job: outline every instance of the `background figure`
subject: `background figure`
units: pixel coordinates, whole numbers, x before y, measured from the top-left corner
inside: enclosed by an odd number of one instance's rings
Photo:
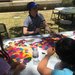
[[[18,62],[12,62],[12,60],[9,56],[7,52],[5,51],[3,47],[3,44],[2,39],[0,34],[0,48],[1,46],[0,55],[0,75],[10,75],[11,71],[13,70],[13,71],[12,75],[19,75],[20,72],[24,69],[25,69],[25,64]]]
[[[35,35],[40,33],[40,29],[41,25],[46,26],[46,28],[49,32],[50,30],[50,29],[47,24],[42,14],[38,13],[38,4],[37,4],[34,2],[30,2],[27,4],[27,8],[29,12],[29,14],[25,20],[24,22],[23,33],[25,35]]]
[[[73,75],[75,70],[75,61],[73,61],[75,58],[75,40],[74,40],[70,38],[64,38],[60,39],[60,40],[56,42],[55,46],[55,50],[54,47],[49,48],[48,51],[48,52],[44,59],[39,63],[38,68],[37,68],[40,74],[43,75]],[[49,68],[47,68],[47,64],[50,57],[50,56],[54,54],[55,51],[59,57],[61,61],[59,65],[60,65],[60,69],[55,69],[53,70]]]

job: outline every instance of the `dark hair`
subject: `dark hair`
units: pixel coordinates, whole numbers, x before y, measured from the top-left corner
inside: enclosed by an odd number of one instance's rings
[[[55,45],[56,52],[60,59],[64,62],[71,65],[75,65],[75,61],[73,61],[75,58],[75,40],[74,40],[70,38],[64,38],[60,39],[60,40],[56,42],[56,47]]]
[[[3,41],[0,33],[0,43],[1,51],[0,49],[1,55],[0,56],[3,56],[5,59],[6,57],[6,59],[8,62],[9,64],[11,60],[7,52],[4,50],[3,45]]]
[[[31,10],[33,8],[37,8],[38,6],[39,5],[34,2],[29,2],[27,5],[27,10]]]

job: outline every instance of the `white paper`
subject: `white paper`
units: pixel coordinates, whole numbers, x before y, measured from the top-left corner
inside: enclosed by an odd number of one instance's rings
[[[57,56],[56,54],[55,54],[51,56],[48,62],[47,67],[53,69],[54,69],[54,68],[56,64],[56,63],[60,62],[60,60]]]

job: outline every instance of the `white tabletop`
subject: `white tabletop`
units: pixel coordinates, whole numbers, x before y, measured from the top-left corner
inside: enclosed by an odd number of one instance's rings
[[[64,32],[60,32],[59,34],[63,34],[63,35],[73,39],[75,39],[75,31],[68,31]]]
[[[39,50],[39,59],[38,57],[39,61],[39,62],[36,63],[35,63],[33,58],[29,63],[27,63],[26,69],[25,69],[19,74],[22,75],[40,75],[38,71],[37,70],[38,63],[40,62],[41,59],[42,61],[42,57],[43,59],[46,54],[42,54],[42,50]],[[58,62],[60,62],[60,61],[55,53],[53,56],[51,56],[48,62],[47,67],[53,69],[54,69],[55,64]]]
[[[75,14],[75,7],[70,8],[70,7],[67,8],[62,10],[63,13],[70,14]]]
[[[40,75],[38,71],[37,70],[38,63],[42,60],[43,57],[44,59],[45,54],[46,56],[47,50],[42,50],[42,48],[38,48],[40,47],[37,48],[39,53],[39,57],[36,59],[39,61],[35,62],[33,57],[30,62],[27,63],[26,68],[19,74],[22,75]],[[51,35],[49,34],[43,34],[45,35],[32,36],[25,36],[27,37],[24,36],[10,39],[4,40],[5,47],[7,45],[9,45],[7,44],[11,41],[22,39],[27,39],[27,40],[35,38],[36,39],[32,42],[35,42],[40,41],[42,37],[46,37]],[[48,62],[47,68],[48,66],[49,68],[54,69],[55,64],[60,61],[58,58],[56,54],[52,55],[54,56],[51,56]],[[28,44],[27,43],[27,45],[28,45]]]
[[[42,57],[43,59],[46,54],[46,52],[47,51],[40,50],[42,49],[38,48],[39,54],[38,60],[39,58],[39,60],[40,61],[35,64],[33,60],[33,59],[28,63],[27,64],[26,69],[25,69],[19,74],[22,75],[40,75],[38,71],[37,70],[38,63],[42,60]],[[55,54],[52,56],[51,56],[48,62],[47,67],[53,69],[55,68],[55,65],[58,61],[59,62],[61,61],[59,60],[57,55]],[[73,31],[65,31],[67,32],[62,32],[58,34],[62,34],[70,38],[74,39],[75,33],[74,35],[75,32]],[[45,53],[45,54],[41,54],[43,53],[41,52]]]
[[[55,10],[61,11],[62,10],[67,8],[65,7],[56,7]]]
[[[57,10],[63,13],[68,14],[75,14],[75,7],[58,7],[54,9]]]

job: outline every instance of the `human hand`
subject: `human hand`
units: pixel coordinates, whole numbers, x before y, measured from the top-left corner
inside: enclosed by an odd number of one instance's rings
[[[49,57],[53,55],[55,52],[55,48],[53,47],[49,47],[51,48],[48,48],[47,52],[47,56],[49,56]]]
[[[34,31],[28,31],[28,34],[34,34]]]
[[[15,68],[19,70],[17,71],[21,71],[26,68],[26,65],[22,63],[21,63]]]
[[[39,28],[36,28],[35,33],[37,33],[41,30]]]
[[[18,65],[17,66],[14,71],[14,74],[12,75],[19,75],[20,72],[26,68],[25,64],[21,63]]]
[[[15,69],[20,63],[21,62],[13,62],[11,65],[11,69]]]
[[[49,35],[55,35],[57,33],[55,32],[48,26],[47,25],[45,29],[51,34]]]

